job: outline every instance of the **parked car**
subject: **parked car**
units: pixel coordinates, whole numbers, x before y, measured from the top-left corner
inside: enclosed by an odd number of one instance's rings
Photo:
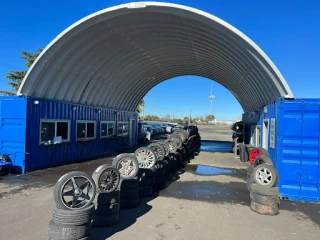
[[[138,125],[138,142],[141,143],[145,142],[147,137],[147,129],[145,128],[145,124],[142,123],[144,122],[139,122]]]

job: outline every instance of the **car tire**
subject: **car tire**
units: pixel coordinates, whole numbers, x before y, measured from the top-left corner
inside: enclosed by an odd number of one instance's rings
[[[119,212],[120,208],[120,203],[112,203],[114,204],[106,205],[97,205],[95,211],[95,215],[106,216],[112,215],[118,212]]]
[[[250,192],[250,198],[251,198],[253,202],[263,205],[270,206],[279,206],[280,202],[280,198],[277,196],[266,196],[260,195],[256,193],[252,192]]]
[[[101,193],[97,194],[94,200],[94,204],[99,205],[108,205],[112,204],[117,203],[120,201],[120,190],[116,190],[116,191],[109,193]]]
[[[116,167],[110,164],[106,164],[99,166],[94,172],[92,176],[92,177],[95,182],[97,188],[97,192],[100,193],[107,193],[115,191],[118,187],[120,183],[120,173]]]
[[[161,161],[164,160],[166,153],[164,147],[159,143],[153,143],[147,146],[152,149],[156,155],[157,161]]]
[[[278,182],[278,173],[276,169],[271,165],[263,164],[261,164],[254,168],[253,174],[253,178],[254,182],[258,185],[260,185],[263,187],[271,188],[276,186]]]
[[[138,197],[131,199],[121,199],[120,204],[120,208],[123,209],[128,209],[137,208],[139,206],[140,202],[140,198]]]
[[[78,226],[85,225],[91,222],[92,219],[95,211],[94,206],[92,203],[89,207],[82,209],[72,211],[58,208],[54,208],[53,210],[53,214],[52,221],[57,224],[60,224],[66,226]]]
[[[112,163],[120,173],[121,180],[122,179],[131,179],[135,178],[138,172],[139,168],[139,163],[137,159],[134,155],[127,153],[125,154],[121,154],[116,157],[113,161]],[[124,167],[124,166],[128,167],[126,170]]]
[[[270,188],[262,187],[261,186],[256,184],[257,183],[255,183],[251,184],[251,188],[250,186],[252,192],[263,196],[278,196],[279,194],[279,189],[278,187],[274,187]]]
[[[87,173],[79,171],[73,171],[63,175],[57,182],[54,188],[54,200],[57,208],[68,210],[77,210],[86,208],[90,206],[93,201],[96,194],[96,186],[94,180]],[[75,193],[76,189],[80,194],[84,189],[88,189],[86,196],[79,204],[78,201],[80,197],[76,196]],[[65,187],[72,186],[72,190],[65,192]],[[78,197],[76,201],[76,206],[72,201]],[[79,181],[82,181],[80,186]],[[78,178],[78,183],[76,182]]]
[[[271,216],[279,214],[279,211],[277,206],[267,206],[256,203],[252,201],[250,207],[251,210],[257,213],[264,215],[269,215]]]
[[[85,237],[91,234],[91,227],[90,223],[85,225],[77,226],[73,226],[58,224],[54,222],[51,220],[49,223],[49,232],[48,230],[49,239],[57,240],[58,239],[73,240],[77,240]]]
[[[119,219],[119,212],[116,213],[111,215],[106,216],[104,215],[95,215],[92,222],[92,226],[95,227],[105,227],[112,226],[118,223]]]
[[[135,155],[137,159],[139,164],[139,168],[143,168],[148,169],[152,168],[155,164],[157,160],[156,154],[155,153],[151,148],[147,147],[141,147],[136,150],[134,154]]]

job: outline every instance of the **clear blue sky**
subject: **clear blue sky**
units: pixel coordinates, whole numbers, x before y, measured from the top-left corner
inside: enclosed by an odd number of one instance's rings
[[[319,88],[320,64],[320,0],[270,0],[266,1],[248,0],[171,0],[170,2],[191,6],[208,12],[226,21],[240,30],[253,40],[263,49],[276,65],[284,76],[296,97],[307,97],[320,98]],[[92,13],[107,7],[129,2],[120,0],[94,0],[90,1],[78,0],[57,1],[29,0],[2,0],[0,10],[0,89],[8,89],[4,76],[11,69],[15,70],[24,68],[20,55],[21,50],[33,52],[37,48],[43,48],[58,34],[74,22]],[[192,115],[201,115],[208,114],[209,108],[210,81],[202,78],[194,77],[182,77],[161,83],[150,91],[146,97],[146,113],[167,114],[187,115],[192,108]],[[216,98],[214,102],[214,109],[218,118],[231,119],[241,115],[242,109],[233,96],[225,89],[217,83],[213,81],[214,94]]]

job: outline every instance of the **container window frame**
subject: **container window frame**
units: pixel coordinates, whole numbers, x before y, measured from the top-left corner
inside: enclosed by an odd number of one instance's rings
[[[62,143],[70,142],[71,136],[71,122],[70,120],[58,119],[49,119],[41,118],[40,120],[39,143],[41,145],[42,145],[49,142],[47,141],[42,141],[41,136],[42,127],[42,123],[54,123],[55,125],[55,130],[54,137],[57,137],[57,123],[68,123],[67,139],[63,140],[62,138],[61,144]],[[52,141],[54,140],[53,138]]]
[[[77,120],[76,123],[76,129],[75,133],[76,141],[78,142],[82,140],[79,140],[83,138],[78,138],[77,133],[78,127],[78,123],[85,123],[85,135],[84,139],[87,140],[95,140],[97,136],[96,130],[97,132],[97,126],[96,121],[90,120]],[[87,134],[88,134],[87,129],[87,124],[89,123],[93,123],[94,125],[94,137],[89,137],[88,139]]]
[[[101,139],[106,138],[110,138],[114,136],[115,134],[115,125],[116,127],[115,121],[101,121],[100,124],[100,137]],[[107,131],[109,127],[109,124],[112,124],[110,123],[114,124],[113,127],[113,132],[112,136],[108,136],[108,133],[107,136],[102,136],[102,131],[101,133],[102,129],[102,124],[107,124]]]
[[[129,134],[129,122],[123,121],[119,121],[117,124],[117,136],[128,136]],[[123,123],[127,124],[127,133],[121,134],[119,134],[119,124],[125,124]]]

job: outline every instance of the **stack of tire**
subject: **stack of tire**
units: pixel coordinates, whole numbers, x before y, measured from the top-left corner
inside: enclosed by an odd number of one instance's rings
[[[120,184],[120,173],[116,167],[108,164],[105,164],[98,167],[93,173],[92,177],[95,182],[97,189],[97,194],[94,200],[95,206],[96,206],[95,213],[92,223],[92,227],[106,227],[114,225],[119,221],[120,201],[120,192],[118,188]]]
[[[164,189],[166,186],[166,163],[164,162],[167,152],[166,147],[159,143],[153,143],[148,146],[148,147],[152,149],[156,156],[156,161],[154,167],[154,176],[155,180],[154,182],[153,189],[157,191],[160,190]]]
[[[234,123],[231,129],[233,130],[232,139],[234,140],[233,145],[233,153],[236,153],[236,155],[239,155],[240,153],[239,145],[238,144],[243,144],[244,142],[244,123],[241,121]],[[235,144],[235,140],[236,138],[236,142],[237,144]]]
[[[121,180],[120,187],[120,209],[130,209],[138,207],[140,203],[139,192],[139,183],[137,175],[139,170],[139,163],[135,155],[127,153],[119,155],[114,159],[112,163],[115,167],[119,171]]]
[[[56,206],[53,210],[53,215],[52,219],[49,223],[49,240],[59,240],[63,239],[68,240],[80,240],[90,239],[91,231],[91,223],[95,209],[92,203],[96,193],[96,186],[94,180],[86,173],[78,171],[73,171],[62,176],[57,182],[54,189],[54,199]]]
[[[279,176],[277,171],[273,165],[273,161],[269,158],[269,154],[266,149],[260,148],[253,148],[250,153],[250,155],[256,155],[255,159],[251,161],[253,165],[249,165],[247,171],[247,187],[250,192],[251,202],[251,210],[260,214],[267,215],[277,215],[279,212],[279,206],[280,202],[279,195],[279,190],[277,186]]]
[[[156,170],[154,167],[156,163],[157,157],[156,153],[154,152],[152,148],[148,147],[143,147],[137,149],[134,154],[136,157],[139,164],[138,178],[138,182],[139,194],[141,198],[149,196],[153,194],[153,188],[155,181],[155,174]],[[154,148],[156,147],[163,150],[163,149],[164,148],[160,145],[155,145],[156,146]],[[154,146],[154,145],[150,143],[151,147]],[[162,154],[165,154],[164,153],[162,150]]]

